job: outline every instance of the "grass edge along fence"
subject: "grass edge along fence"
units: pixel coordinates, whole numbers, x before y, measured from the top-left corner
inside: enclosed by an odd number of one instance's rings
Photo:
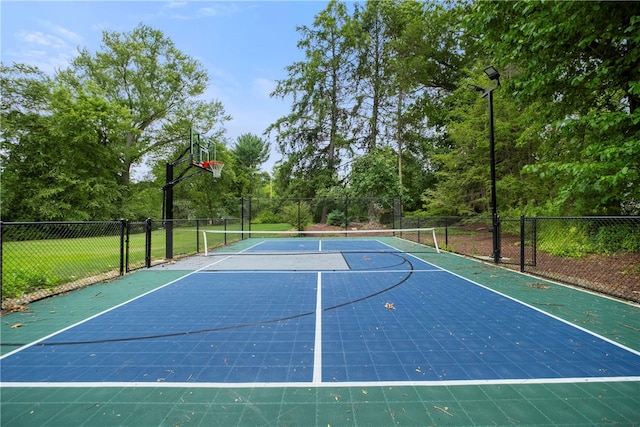
[[[242,228],[237,220],[223,218],[202,220],[171,220],[171,238],[167,232],[167,221],[151,220],[137,222],[124,220],[112,221],[62,222],[0,222],[0,295],[2,299],[2,309],[6,310],[44,298],[122,276],[131,271],[152,266],[167,261],[167,241],[171,241],[172,257],[177,258],[194,254],[200,250],[201,230],[206,228],[221,229]],[[211,242],[214,247],[223,242]]]
[[[53,295],[119,277],[129,272],[167,261],[167,244],[170,239],[173,257],[192,255],[201,251],[201,229],[249,230],[254,229],[287,230],[288,224],[251,223],[252,209],[248,208],[249,214],[238,219],[172,220],[172,239],[167,238],[166,221],[152,220],[140,221],[5,223],[0,222],[0,251],[2,308],[7,310],[10,305],[23,304]],[[619,217],[523,217],[519,219],[500,219],[501,265],[538,276],[574,285],[626,300],[640,302],[640,216]],[[399,217],[395,216],[388,226],[401,229],[437,227],[442,249],[491,262],[492,239],[491,217]],[[221,235],[220,241],[209,242],[209,248],[231,243]],[[415,235],[397,236],[413,240]]]

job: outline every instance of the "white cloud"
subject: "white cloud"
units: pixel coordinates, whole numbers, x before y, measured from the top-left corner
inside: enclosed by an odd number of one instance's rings
[[[52,29],[57,34],[63,39],[72,42],[79,43],[83,41],[83,37],[74,32],[59,25],[54,25]]]
[[[264,98],[269,98],[269,96],[274,90],[276,86],[276,82],[272,80],[265,78],[260,77],[253,80],[252,85],[253,92],[258,96]]]
[[[219,14],[219,12],[216,8],[210,7],[204,7],[206,8],[201,8],[199,9],[196,17],[200,17],[215,16]]]
[[[50,47],[56,49],[64,48],[66,44],[64,40],[56,36],[49,34],[45,34],[41,32],[37,31],[30,32],[26,31],[21,31],[18,35],[19,40],[29,44],[33,44],[41,46]]]
[[[226,17],[231,16],[256,7],[253,5],[243,4],[235,2],[215,2],[205,7],[201,7],[194,11],[185,13],[175,14],[172,17],[179,20],[192,20],[210,17]],[[185,7],[186,3],[184,3]]]
[[[186,6],[188,2],[184,1],[171,1],[171,0],[167,2],[167,3],[164,7],[164,8],[169,9],[181,8]]]

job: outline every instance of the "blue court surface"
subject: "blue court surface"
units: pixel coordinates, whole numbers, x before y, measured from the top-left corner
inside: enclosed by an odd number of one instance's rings
[[[211,264],[155,290],[3,356],[1,360],[2,386],[26,386],[46,383],[110,385],[226,387],[236,385],[285,387],[372,384],[412,385],[640,381],[640,353],[490,289],[375,240],[324,241],[309,239],[262,242],[243,252],[215,259]],[[296,268],[296,261],[325,254],[339,254],[347,267]],[[226,268],[224,263],[263,253],[271,269]]]

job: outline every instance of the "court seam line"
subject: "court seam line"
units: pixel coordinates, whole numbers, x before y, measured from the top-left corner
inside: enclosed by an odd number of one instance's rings
[[[379,381],[325,382],[318,383],[310,382],[253,382],[241,383],[201,382],[118,382],[0,382],[0,386],[15,388],[113,388],[199,388],[289,388],[312,387],[322,388],[335,387],[380,387],[395,386],[399,387],[410,386],[471,386],[494,385],[519,385],[542,384],[576,384],[617,382],[640,382],[640,376],[624,376],[620,377],[582,377],[548,378],[505,379],[422,381]]]

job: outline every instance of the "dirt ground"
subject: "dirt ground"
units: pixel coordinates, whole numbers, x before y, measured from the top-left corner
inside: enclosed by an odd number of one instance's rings
[[[590,254],[581,258],[559,257],[539,251],[535,254],[535,264],[531,248],[526,248],[525,259],[525,272],[545,277],[630,301],[640,302],[640,254],[632,253],[604,254]],[[449,245],[456,253],[476,257],[491,256],[493,244],[491,232],[483,236],[449,236]],[[520,245],[519,238],[515,236],[503,236],[501,240],[501,252],[504,267],[520,270]]]
[[[591,254],[580,258],[560,257],[553,256],[539,251],[535,254],[535,263],[531,248],[525,248],[525,272],[585,288],[597,292],[629,301],[640,302],[640,254],[632,253],[606,254]],[[493,243],[492,234],[487,232],[470,235],[449,235],[447,249],[459,254],[491,261]],[[520,271],[520,237],[509,235],[503,235],[501,241],[502,266]],[[320,224],[316,224],[307,228],[307,230],[333,231],[341,232],[344,228]],[[381,229],[381,226],[373,224],[350,224],[350,229]],[[441,250],[444,246],[444,242],[440,242]]]

